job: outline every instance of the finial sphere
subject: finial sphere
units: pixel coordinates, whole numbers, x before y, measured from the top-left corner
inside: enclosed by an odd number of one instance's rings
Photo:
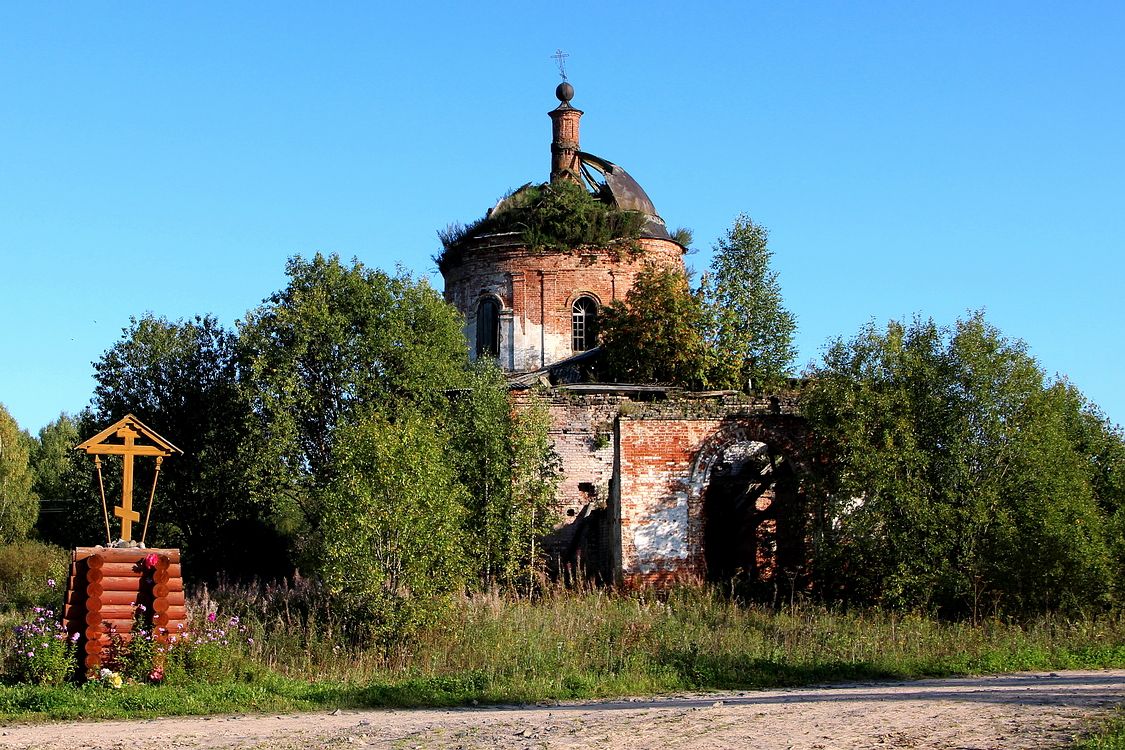
[[[568,82],[564,82],[559,84],[556,89],[556,96],[562,103],[568,103],[574,97],[574,87]]]

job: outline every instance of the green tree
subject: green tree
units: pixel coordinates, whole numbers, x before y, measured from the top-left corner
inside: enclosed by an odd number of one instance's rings
[[[1058,412],[1062,421],[1061,428],[1069,441],[1075,448],[1084,473],[1089,479],[1089,485],[1101,513],[1107,520],[1107,534],[1113,557],[1114,581],[1125,582],[1125,433],[1119,425],[1112,424],[1095,404],[1088,401],[1081,392],[1064,379],[1050,386],[1051,397],[1058,406]],[[1119,584],[1118,599],[1125,595]]]
[[[35,475],[35,490],[43,502],[65,498],[72,491],[67,481],[71,468],[71,456],[75,454],[74,449],[81,441],[76,423],[68,414],[62,412],[58,418],[47,425],[40,430],[37,443],[33,446],[31,462]]]
[[[194,575],[212,577],[220,570],[248,574],[278,572],[277,544],[249,492],[248,474],[255,456],[249,449],[249,404],[239,388],[236,337],[210,315],[176,323],[150,314],[131,321],[120,339],[95,362],[94,418],[100,430],[131,412],[185,452],[162,463],[148,542],[182,547]],[[153,461],[139,461],[135,488],[151,488]],[[107,496],[118,481],[117,471],[105,472]]]
[[[550,510],[558,480],[555,456],[549,437],[549,416],[543,403],[532,394],[513,404],[502,372],[493,361],[478,360],[471,368],[466,388],[458,395],[451,423],[451,452],[460,479],[467,491],[468,512],[465,522],[477,580],[485,590],[498,586],[512,588],[533,585],[545,562],[536,550],[537,539],[549,531],[553,520]]]
[[[35,524],[38,513],[38,496],[33,492],[34,476],[30,464],[30,448],[33,440],[26,432],[21,430],[15,420],[4,406],[0,403],[0,543],[8,543],[25,538]]]
[[[691,292],[686,274],[681,270],[662,267],[650,264],[638,274],[623,303],[616,302],[603,309],[600,324],[603,352],[603,377],[614,382],[668,384],[689,387],[705,387],[708,383],[708,372],[713,366],[712,356],[702,336],[704,312],[699,299]]]
[[[560,458],[554,449],[550,434],[551,418],[545,401],[535,392],[524,397],[513,411],[510,426],[512,489],[511,509],[507,517],[509,527],[506,580],[513,586],[527,585],[529,596],[543,571],[544,561],[541,548],[537,548],[538,541],[554,527],[556,519],[553,513],[556,490],[562,477]]]
[[[503,375],[495,363],[483,357],[472,364],[465,389],[458,393],[452,415],[450,456],[456,462],[458,477],[467,490],[466,502],[470,511],[465,518],[476,576],[482,587],[488,589],[502,581],[504,576],[507,529],[505,516],[512,497],[511,460],[509,450],[511,434],[511,407]]]
[[[86,437],[96,434],[95,420],[90,410],[86,409],[74,418],[64,413],[40,430],[37,443],[33,448],[31,461],[36,478],[34,488],[41,500],[41,509],[36,528],[40,538],[65,548],[106,542],[106,535],[100,495],[97,489],[93,464],[89,456],[73,449]]]
[[[715,247],[709,273],[704,277],[701,291],[707,311],[707,341],[714,348],[715,368],[712,378],[716,384],[737,388],[744,387],[750,382],[757,386],[775,386],[791,375],[796,352],[793,342],[796,326],[795,317],[784,307],[777,272],[769,267],[772,253],[768,246],[768,230],[742,213]]]
[[[336,257],[317,255],[309,261],[295,256],[287,264],[288,285],[246,316],[240,327],[240,343],[245,365],[243,380],[255,414],[255,439],[263,457],[256,490],[273,501],[276,513],[292,536],[316,540],[324,515],[322,490],[337,480],[339,433],[378,412],[392,419],[400,410],[439,416],[447,407],[447,390],[461,384],[468,359],[461,318],[427,283],[402,272],[392,276],[357,262],[345,265]]]
[[[1009,340],[976,313],[947,330],[921,319],[908,326],[892,321],[883,333],[870,324],[850,341],[837,340],[826,352],[823,365],[812,369],[803,407],[829,463],[817,556],[821,580],[844,596],[976,616],[991,610],[1023,614],[1057,609],[1072,610],[1106,602],[1114,587],[1106,516],[1100,507],[1086,449],[1072,438],[1068,426],[1086,420],[1065,388],[1049,384],[1022,342]]]
[[[353,424],[340,427],[332,483],[320,489],[322,513],[319,568],[328,589],[347,609],[357,636],[391,643],[405,639],[418,628],[436,622],[448,601],[448,596],[463,589],[468,577],[464,550],[467,545],[463,521],[467,497],[448,458],[446,437],[434,429],[429,416],[400,410],[394,421],[377,412],[362,416]]]

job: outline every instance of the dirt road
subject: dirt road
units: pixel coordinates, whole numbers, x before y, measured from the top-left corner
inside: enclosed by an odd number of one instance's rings
[[[1035,673],[901,683],[850,684],[799,689],[681,696],[536,706],[479,707],[448,710],[353,710],[278,716],[226,716],[0,727],[0,748],[111,748],[125,750],[252,748],[283,750],[302,748],[499,748],[503,750],[605,748],[670,750],[674,748],[774,748],[800,750],[875,748],[934,748],[967,750],[1063,747],[1115,704],[1125,701],[1125,670]]]

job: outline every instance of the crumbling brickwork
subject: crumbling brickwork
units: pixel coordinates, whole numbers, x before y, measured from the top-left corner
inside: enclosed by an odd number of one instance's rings
[[[556,495],[557,528],[544,542],[551,570],[558,575],[578,575],[604,581],[613,581],[612,537],[607,519],[614,467],[614,433],[616,417],[627,397],[607,394],[580,396],[557,390],[546,399],[551,421],[550,435],[563,473]]]
[[[772,579],[781,567],[791,567],[803,556],[804,526],[791,520],[793,512],[803,512],[803,493],[799,480],[807,471],[807,437],[794,400],[787,397],[688,399],[643,403],[613,392],[581,395],[558,389],[550,395],[551,435],[565,476],[557,492],[557,529],[547,541],[555,573],[565,573],[578,567],[589,576],[633,586],[665,585],[676,580],[702,580],[724,565],[742,565],[760,580]],[[746,506],[733,517],[722,508],[730,499],[712,495],[711,523],[723,526],[744,525],[749,539],[733,544],[729,536],[707,534],[709,486],[721,474],[724,492],[742,493],[736,500]],[[707,543],[718,539],[734,550],[707,550]]]
[[[637,274],[648,264],[682,268],[682,247],[669,240],[639,239],[639,253],[619,248],[585,248],[569,253],[542,253],[517,244],[483,245],[466,252],[461,262],[445,271],[445,296],[465,317],[465,332],[472,353],[478,350],[477,312],[482,301],[490,298],[498,301],[500,306],[499,365],[509,372],[524,372],[536,370],[572,356],[572,318],[574,302],[581,296],[590,297],[600,307],[622,299],[631,287]]]

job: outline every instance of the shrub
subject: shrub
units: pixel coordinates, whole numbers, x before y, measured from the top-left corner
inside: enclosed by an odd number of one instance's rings
[[[66,579],[70,555],[66,550],[49,544],[26,540],[0,546],[0,610],[27,609],[33,607],[57,607],[61,601],[62,595],[61,585]]]
[[[320,571],[328,590],[348,614],[350,626],[357,639],[389,643],[406,639],[418,628],[439,621],[451,594],[464,588],[467,568],[463,552],[467,542],[463,529],[465,494],[448,459],[448,443],[424,416],[409,413],[393,423],[378,414],[341,433],[340,474],[321,504],[326,513],[322,525],[325,541]]]

